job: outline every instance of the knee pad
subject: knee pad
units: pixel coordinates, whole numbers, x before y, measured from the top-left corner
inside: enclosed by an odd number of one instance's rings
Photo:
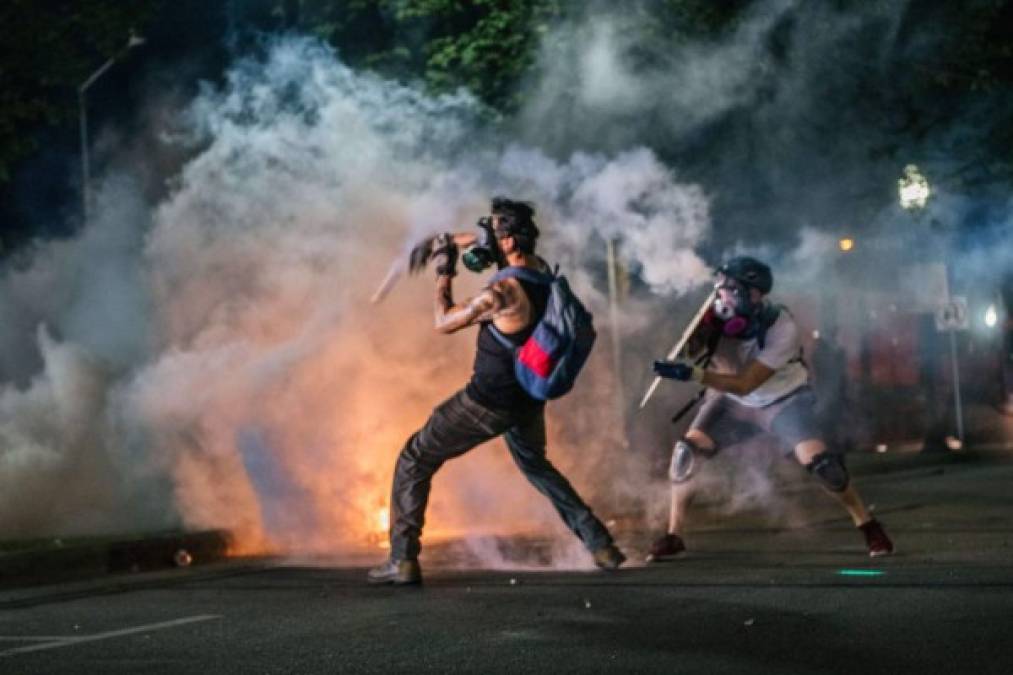
[[[688,481],[696,471],[699,457],[711,457],[716,451],[704,451],[691,441],[685,438],[680,440],[674,445],[669,470],[669,480],[674,483],[682,483]]]
[[[816,455],[806,467],[807,471],[820,480],[827,489],[833,492],[842,492],[847,489],[850,482],[850,477],[841,455],[825,451]]]

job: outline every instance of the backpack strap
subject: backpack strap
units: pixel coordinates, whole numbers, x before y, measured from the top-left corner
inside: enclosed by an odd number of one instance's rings
[[[557,275],[553,272],[542,272],[528,267],[508,266],[499,270],[490,280],[490,284],[509,278],[514,278],[542,285],[551,285]],[[503,346],[509,350],[515,350],[519,347],[513,343],[495,327],[493,323],[489,320],[488,328],[495,339]],[[558,265],[556,271],[558,272]]]
[[[514,352],[519,347],[513,343],[495,327],[495,325],[490,321],[487,326],[490,333],[500,344],[510,352]]]
[[[550,272],[541,272],[527,267],[509,266],[500,270],[491,278],[489,283],[495,283],[503,280],[507,278],[514,278],[542,285],[550,285],[556,276]]]
[[[760,349],[765,348],[766,335],[769,328],[773,326],[782,311],[786,312],[790,315],[785,306],[779,305],[770,305],[763,309],[757,320],[758,322],[756,338]]]
[[[790,359],[788,363],[800,363],[807,371],[809,367],[804,355],[804,348],[800,345],[798,353],[796,357]],[[794,316],[787,306],[783,305],[777,305],[778,310],[785,313],[794,320]]]

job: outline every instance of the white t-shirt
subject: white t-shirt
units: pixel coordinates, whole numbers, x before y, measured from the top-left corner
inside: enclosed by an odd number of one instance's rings
[[[741,340],[733,338],[721,337],[710,366],[717,372],[733,374],[739,372],[752,360],[757,360],[775,371],[770,378],[745,397],[726,393],[732,399],[748,407],[762,407],[779,399],[808,383],[808,372],[801,360],[801,343],[798,328],[789,312],[782,309],[774,323],[767,330],[764,346],[761,350],[756,338]]]

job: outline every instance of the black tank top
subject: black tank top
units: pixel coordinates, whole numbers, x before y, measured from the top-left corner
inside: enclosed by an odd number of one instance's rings
[[[468,395],[481,405],[495,409],[509,410],[533,408],[544,404],[527,394],[516,379],[512,352],[499,342],[493,334],[491,322],[483,322],[478,333],[476,354],[473,375],[466,388]],[[518,279],[532,307],[532,318],[528,327],[515,333],[503,334],[514,346],[520,346],[531,334],[545,311],[549,294],[549,286]]]

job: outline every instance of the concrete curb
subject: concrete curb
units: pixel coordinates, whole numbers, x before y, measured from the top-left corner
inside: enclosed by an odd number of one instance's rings
[[[0,589],[0,610],[22,609],[39,605],[73,601],[82,598],[160,588],[215,579],[258,573],[277,565],[279,561],[270,557],[238,557],[187,568],[177,568],[126,574],[109,574],[81,579],[10,588]]]
[[[231,534],[223,529],[198,532],[171,532],[130,538],[62,544],[57,540],[47,548],[37,548],[0,554],[0,589],[21,587],[70,581],[128,572],[144,572],[211,563],[226,559],[232,540]]]

